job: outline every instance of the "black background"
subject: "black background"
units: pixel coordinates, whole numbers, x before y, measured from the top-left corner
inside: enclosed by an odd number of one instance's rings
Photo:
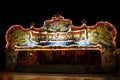
[[[73,25],[80,26],[81,24],[81,22],[84,18],[87,22],[87,25],[94,25],[99,21],[107,21],[113,24],[117,30],[117,36],[116,41],[118,49],[120,46],[120,42],[119,44],[120,38],[119,34],[120,32],[119,28],[120,26],[119,6],[117,3],[119,2],[105,1],[107,2],[100,0],[100,1],[98,0],[91,2],[91,0],[86,0],[82,1],[76,0],[46,0],[42,1],[42,0],[31,1],[27,0],[25,3],[25,0],[23,1],[15,0],[17,1],[10,1],[12,0],[8,1],[0,2],[0,69],[3,70],[5,69],[5,55],[4,51],[6,43],[5,39],[5,35],[8,28],[9,29],[10,26],[17,24],[21,25],[25,28],[29,28],[30,26],[29,24],[32,22],[36,23],[35,26],[35,27],[39,27],[38,28],[42,26],[44,21],[50,19],[56,14],[58,13],[62,15],[66,19],[70,19],[73,21]]]

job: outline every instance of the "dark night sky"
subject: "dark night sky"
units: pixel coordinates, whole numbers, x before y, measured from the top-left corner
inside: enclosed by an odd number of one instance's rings
[[[111,2],[113,3],[98,1],[98,0],[95,2],[94,3],[89,1],[90,2],[86,1],[81,2],[78,0],[73,0],[75,1],[69,0],[45,0],[42,2],[36,2],[28,1],[30,2],[18,1],[17,0],[13,2],[15,3],[10,2],[6,2],[0,3],[0,38],[0,64],[4,65],[5,61],[4,54],[4,50],[6,42],[5,39],[5,35],[8,28],[13,25],[16,24],[22,25],[24,28],[28,28],[30,23],[32,22],[32,21],[36,23],[35,26],[37,27],[41,27],[43,24],[44,20],[50,19],[57,13],[61,14],[63,16],[67,19],[71,19],[72,20],[74,25],[79,26],[77,25],[81,25],[81,22],[84,18],[87,22],[87,25],[95,25],[96,22],[101,21],[107,21],[111,23],[116,27],[117,31],[117,37],[116,41],[117,43],[117,47],[120,47],[120,42],[119,44],[120,38],[119,34],[120,32],[119,28],[120,26],[120,18],[118,10],[119,6],[119,5],[115,4],[118,2]],[[6,5],[8,6],[5,6]]]

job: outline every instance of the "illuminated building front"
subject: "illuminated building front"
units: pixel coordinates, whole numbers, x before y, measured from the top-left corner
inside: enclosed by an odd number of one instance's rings
[[[73,25],[71,20],[67,19],[64,19],[64,17],[60,15],[55,15],[57,16],[52,17],[52,19],[44,21],[44,22],[43,26],[39,28],[34,28],[36,27],[32,24],[29,29],[28,27],[27,29],[24,28],[20,25],[12,25],[8,30],[6,33],[6,38],[7,62],[7,66],[9,67],[15,65],[13,66],[20,65],[40,65],[53,64],[58,64],[65,65],[63,64],[72,65],[98,65],[103,66],[107,65],[110,66],[114,66],[114,57],[113,52],[116,48],[116,41],[115,43],[116,35],[116,30],[114,26],[110,23],[106,21],[102,21],[98,22],[94,25],[90,26],[86,25],[86,23],[87,22],[83,21],[81,26],[77,26]]]

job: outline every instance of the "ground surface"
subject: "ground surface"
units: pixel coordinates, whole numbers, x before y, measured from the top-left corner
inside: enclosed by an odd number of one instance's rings
[[[0,80],[119,80],[120,79],[118,75],[110,74],[52,74],[48,73],[50,74],[36,73],[15,73],[13,72],[5,73],[6,72],[0,74]]]

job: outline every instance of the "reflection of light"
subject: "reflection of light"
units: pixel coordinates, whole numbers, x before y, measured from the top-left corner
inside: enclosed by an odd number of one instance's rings
[[[74,42],[78,45],[76,46],[88,46],[89,45],[87,41],[86,40],[82,40],[78,42]]]
[[[44,43],[45,45],[54,46],[67,46],[73,44],[73,42],[71,41],[49,41]]]
[[[30,41],[28,45],[31,46],[33,46],[37,44],[35,41]]]

